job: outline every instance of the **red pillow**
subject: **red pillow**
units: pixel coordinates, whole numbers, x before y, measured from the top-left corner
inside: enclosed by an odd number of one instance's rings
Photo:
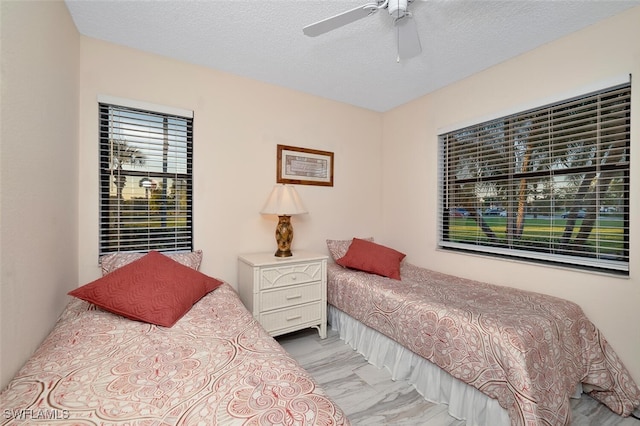
[[[68,294],[96,305],[108,311],[133,319],[167,327],[171,327],[202,297],[222,284],[222,282],[181,264],[158,252],[152,251],[141,258],[118,269],[99,279],[69,292]]]
[[[368,241],[362,239],[354,238],[346,254],[335,262],[342,266],[364,271],[395,279],[400,281],[400,262],[404,259],[406,255],[393,249]]]

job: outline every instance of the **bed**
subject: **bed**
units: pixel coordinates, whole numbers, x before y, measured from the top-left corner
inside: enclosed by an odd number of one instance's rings
[[[129,291],[128,299],[144,298],[135,303],[136,307],[147,304],[150,297],[161,301],[152,307],[114,314],[104,300],[86,301],[103,293],[114,299],[122,287],[122,277],[132,277],[136,288],[145,286],[139,264],[149,256],[136,255],[137,260],[113,261],[119,267],[95,282],[71,292],[73,296],[59,318],[53,330],[0,395],[3,425],[27,424],[126,425],[349,425],[343,412],[316,384],[312,378],[259,324],[245,308],[234,290],[228,283],[209,278],[190,267],[173,259],[170,274],[154,260],[148,262],[149,275],[155,280],[177,282],[178,298],[191,293],[191,282],[205,295],[188,295],[195,300],[186,304],[187,309],[168,318],[164,294],[138,296]],[[163,326],[134,318],[150,314],[159,322],[174,323],[170,326]]]
[[[329,321],[345,341],[365,355],[373,365],[388,367],[395,379],[407,379],[427,400],[449,404],[449,412],[455,417],[467,420],[467,425],[568,425],[571,421],[570,397],[581,391],[581,387],[618,414],[628,417],[640,404],[640,391],[619,358],[598,329],[589,320],[578,305],[565,300],[537,293],[492,285],[431,271],[403,261],[404,254],[363,239],[327,240],[329,250],[336,262],[328,265],[328,289]]]

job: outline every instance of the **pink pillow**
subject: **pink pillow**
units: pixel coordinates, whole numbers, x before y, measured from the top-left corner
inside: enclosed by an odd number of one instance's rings
[[[71,291],[68,294],[96,305],[106,310],[128,318],[167,327],[171,327],[202,297],[222,284],[219,280],[205,275],[158,252],[152,251],[140,258],[90,283]]]
[[[395,279],[400,281],[400,264],[406,255],[393,249],[368,241],[362,239],[354,238],[346,254],[335,262],[339,265],[350,268],[364,271]]]

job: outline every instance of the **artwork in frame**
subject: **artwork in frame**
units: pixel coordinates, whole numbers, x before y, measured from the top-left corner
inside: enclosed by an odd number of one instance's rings
[[[308,185],[333,186],[333,173],[334,153],[332,152],[282,145],[277,145],[277,183],[299,184]]]

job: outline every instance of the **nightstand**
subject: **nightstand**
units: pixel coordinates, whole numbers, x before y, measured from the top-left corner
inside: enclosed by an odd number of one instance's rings
[[[238,257],[238,292],[243,303],[272,337],[309,327],[317,328],[322,339],[326,338],[326,310],[327,306],[326,291],[327,276],[326,269],[328,256],[304,251],[295,251],[291,257],[282,258],[276,257],[271,253],[261,253],[243,254]]]

